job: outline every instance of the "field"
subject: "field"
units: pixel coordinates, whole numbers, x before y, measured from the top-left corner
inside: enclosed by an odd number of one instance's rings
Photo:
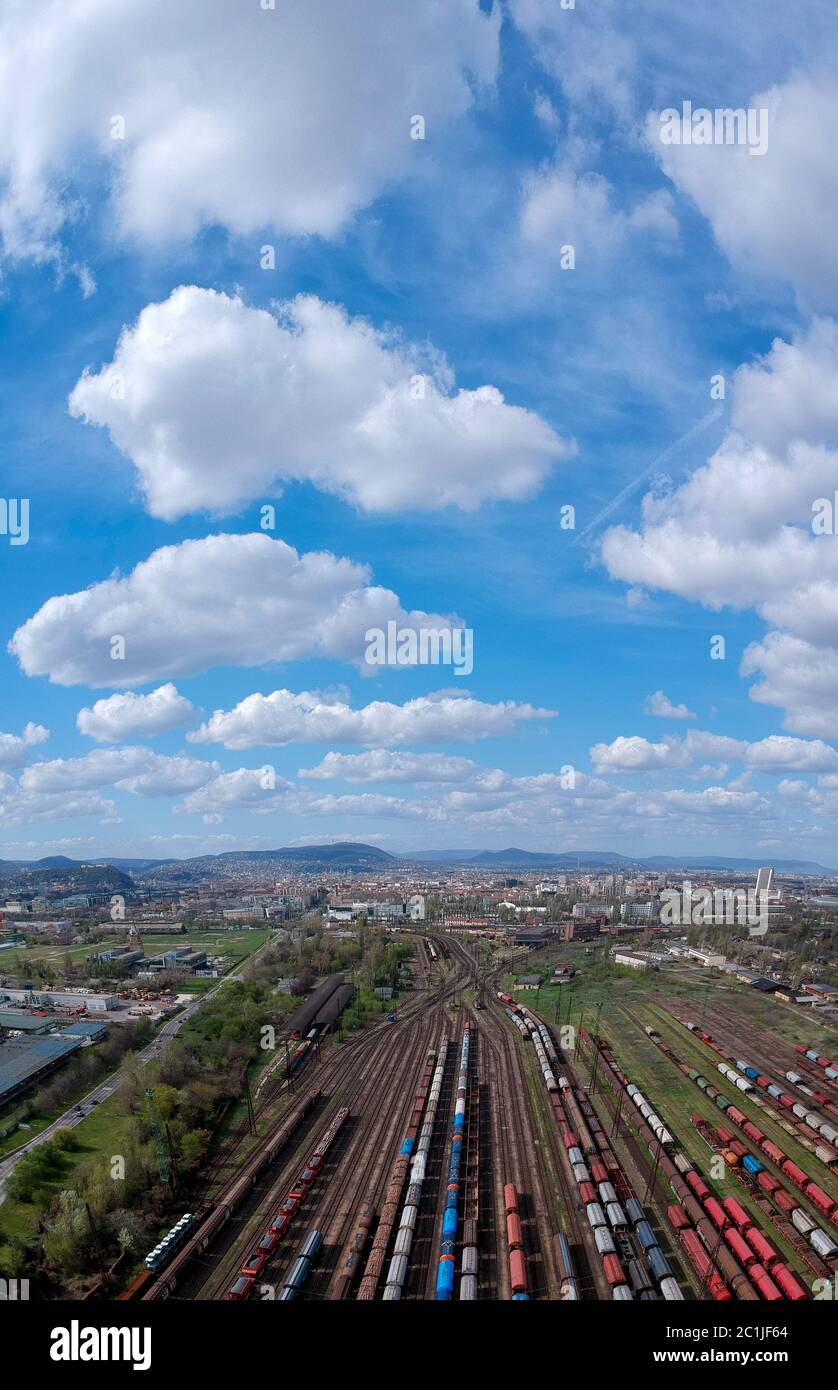
[[[121,1112],[119,1091],[97,1107],[73,1131],[76,1147],[66,1153],[63,1170],[46,1184],[55,1194],[61,1191],[78,1168],[96,1157],[105,1157],[110,1161],[111,1157],[124,1151],[129,1131],[129,1117]],[[13,1236],[33,1236],[37,1231],[39,1212],[38,1207],[7,1197],[0,1207],[0,1260],[7,1254],[6,1243]]]
[[[148,935],[142,938],[146,954],[152,956],[177,947],[187,947],[226,957],[223,973],[227,973],[261,946],[271,935],[270,929],[254,929],[245,931],[192,931],[184,934]],[[127,943],[127,933],[109,935],[94,945],[63,946],[34,944],[4,952],[0,961],[0,975],[5,971],[10,975],[18,972],[18,961],[21,973],[36,972],[40,965],[61,978],[68,962],[74,966],[82,966],[89,957]],[[187,983],[184,988],[187,992],[211,987],[212,980],[198,979]]]

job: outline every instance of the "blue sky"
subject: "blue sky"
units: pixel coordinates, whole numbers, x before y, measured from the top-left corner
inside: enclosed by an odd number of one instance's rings
[[[364,839],[394,850],[449,846],[741,853],[832,862],[838,795],[838,573],[834,536],[812,533],[812,503],[838,489],[838,328],[834,325],[838,23],[825,3],[793,16],[778,2],[707,6],[676,21],[658,0],[639,5],[418,0],[398,17],[384,0],[250,5],[132,0],[118,26],[105,3],[50,5],[36,23],[24,5],[6,0],[0,165],[0,327],[6,351],[0,398],[4,497],[30,499],[29,543],[0,542],[5,630],[0,758],[0,856],[190,853],[335,838]],[[463,679],[450,668],[363,669],[364,630],[391,617],[410,626],[464,624],[474,632],[474,672]],[[661,146],[657,113],[683,105],[767,110],[768,148]],[[263,504],[276,506],[276,530],[259,530]],[[126,660],[109,659],[112,634],[125,636]],[[414,114],[425,117],[425,139],[410,139]],[[710,659],[712,637],[725,637],[725,659]],[[713,375],[726,383],[711,419]],[[560,527],[565,505],[575,507],[575,530]],[[275,269],[260,268],[265,245],[275,247]]]

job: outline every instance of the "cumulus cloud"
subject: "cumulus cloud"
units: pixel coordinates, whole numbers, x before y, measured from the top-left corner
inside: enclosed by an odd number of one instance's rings
[[[753,699],[785,708],[785,727],[800,732],[835,736],[838,665],[838,547],[836,543],[835,480],[838,475],[838,324],[819,319],[791,342],[775,341],[766,356],[739,369],[733,378],[733,427],[714,455],[675,490],[645,496],[640,530],[619,525],[604,533],[601,554],[610,575],[629,584],[666,590],[715,610],[725,607],[752,608],[771,626],[764,639],[748,647],[741,669],[744,675],[762,674],[764,679],[750,690]]]
[[[29,721],[24,728],[21,735],[0,733],[0,769],[13,769],[21,766],[26,762],[30,749],[46,741],[49,737],[49,729]]]
[[[453,375],[441,355],[409,344],[312,296],[299,296],[271,313],[245,305],[241,299],[194,286],[181,286],[165,302],[148,305],[120,337],[113,360],[97,374],[86,370],[69,397],[70,414],[107,429],[115,445],[135,463],[149,512],[168,521],[201,508],[226,513],[267,492],[280,480],[306,481],[372,512],[457,506],[470,510],[484,501],[526,498],[537,490],[555,459],[569,456],[574,449],[533,412],[507,403],[493,385],[453,392]]]
[[[111,193],[111,222],[124,237],[159,245],[191,237],[204,227],[218,225],[243,236],[268,228],[280,234],[336,236],[356,211],[374,199],[390,182],[414,169],[423,146],[410,138],[411,116],[420,112],[437,141],[448,123],[469,112],[476,89],[494,81],[498,57],[499,9],[484,14],[476,0],[414,0],[394,22],[391,1],[284,0],[272,10],[220,0],[134,0],[130,8],[116,10],[109,0],[65,0],[37,8],[12,0],[5,5],[0,61],[0,122],[2,126],[0,232],[7,252],[21,256],[52,257],[65,223],[82,215],[92,187],[103,186]],[[124,139],[113,138],[115,116],[124,119]]]
[[[599,743],[590,748],[590,755],[596,769],[601,772],[628,771],[645,771],[686,768],[709,757],[723,757],[738,761],[753,771],[772,773],[791,771],[824,772],[838,767],[838,751],[819,739],[807,740],[784,735],[772,735],[758,741],[750,742],[702,731],[691,731],[681,737],[675,735],[656,744],[640,736],[619,736],[609,744]]]
[[[76,723],[79,731],[98,742],[117,743],[132,737],[149,737],[172,731],[193,723],[198,713],[189,700],[179,694],[173,683],[168,682],[147,695],[138,695],[131,693],[118,694],[96,701],[92,708],[84,708],[77,714]]]
[[[455,783],[469,780],[482,770],[471,759],[435,753],[426,754],[374,749],[360,754],[341,754],[329,751],[317,766],[299,771],[298,776],[308,779],[321,780],[339,779],[351,782],[414,783]]]
[[[655,717],[684,720],[694,719],[698,716],[684,704],[673,705],[662,690],[658,690],[646,698],[644,705],[644,712]]]
[[[114,812],[114,803],[101,797],[97,791],[57,792],[42,792],[25,790],[12,778],[5,773],[0,773],[0,825],[16,826],[43,821],[72,821],[80,817],[94,817],[111,820]]]
[[[298,553],[282,541],[261,534],[217,535],[158,549],[125,577],[114,576],[77,593],[52,597],[13,636],[9,648],[27,675],[47,675],[55,684],[130,687],[158,679],[201,672],[220,665],[257,666],[312,657],[330,657],[355,663],[369,675],[382,669],[365,665],[365,631],[396,621],[400,628],[449,628],[463,625],[459,619],[402,609],[394,592],[371,584],[368,568],[325,552]],[[113,637],[124,637],[124,660],[111,659]]]
[[[325,699],[319,692],[294,693],[282,688],[266,696],[258,693],[249,695],[230,710],[218,710],[199,728],[186,736],[193,743],[219,743],[234,749],[282,745],[294,742],[360,744],[370,746],[400,746],[413,742],[435,743],[465,741],[511,733],[521,722],[555,717],[552,711],[510,701],[488,704],[466,696],[459,697],[440,692],[398,705],[380,700],[354,710],[340,698]]]
[[[20,778],[20,788],[23,793],[45,796],[110,786],[142,796],[153,797],[180,794],[191,791],[215,777],[218,771],[218,765],[181,754],[171,757],[162,756],[140,747],[126,747],[119,749],[95,749],[81,757],[40,762],[25,769]]]
[[[661,144],[659,113],[650,113],[647,122],[648,143],[664,171],[681,192],[690,197],[710,223],[717,241],[738,271],[776,281],[790,281],[802,300],[815,307],[835,307],[838,302],[838,245],[831,229],[838,211],[838,175],[833,154],[838,135],[838,94],[832,70],[800,75],[752,96],[748,102],[722,104],[767,111],[767,153],[753,157],[745,144]]]

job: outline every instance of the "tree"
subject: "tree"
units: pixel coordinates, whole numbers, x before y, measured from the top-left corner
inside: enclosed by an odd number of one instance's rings
[[[210,1144],[211,1136],[208,1130],[201,1128],[196,1128],[185,1133],[182,1137],[180,1143],[180,1168],[185,1171],[195,1171],[201,1164]]]

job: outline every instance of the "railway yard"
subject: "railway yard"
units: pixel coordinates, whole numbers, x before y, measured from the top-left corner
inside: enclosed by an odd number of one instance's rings
[[[415,936],[415,988],[396,1013],[337,1044],[325,1032],[330,982],[313,996],[292,1056],[265,1072],[254,1101],[255,1136],[229,1135],[206,1174],[203,1197],[173,1228],[120,1297],[126,1301],[630,1301],[799,1302],[834,1296],[838,1259],[838,1066],[818,1049],[779,1037],[720,999],[698,1014],[687,999],[655,992],[615,1004],[597,1030],[545,1018],[504,990],[499,974],[481,970],[472,947],[451,934]]]

